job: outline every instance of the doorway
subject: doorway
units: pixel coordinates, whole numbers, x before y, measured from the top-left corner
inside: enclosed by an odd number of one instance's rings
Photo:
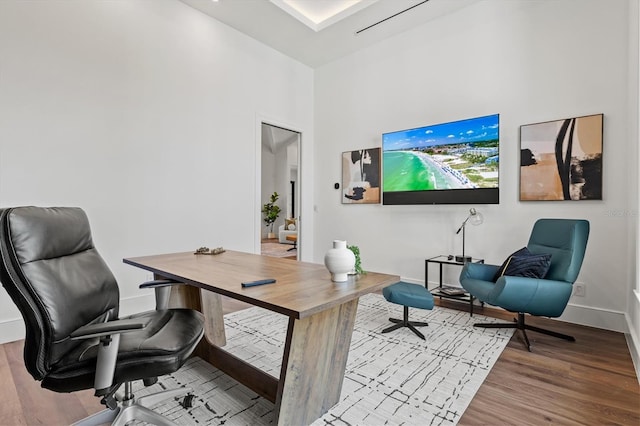
[[[272,226],[267,226],[263,219],[261,223],[260,234],[260,253],[264,255],[284,258],[299,259],[299,245],[300,177],[299,169],[301,133],[272,124],[261,122],[261,177],[260,181],[261,195],[260,208],[270,201],[272,194],[277,193],[278,197],[275,203],[280,209],[280,213]]]

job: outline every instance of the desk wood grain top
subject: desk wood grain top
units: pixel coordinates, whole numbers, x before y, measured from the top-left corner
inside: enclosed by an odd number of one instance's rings
[[[350,276],[349,281],[342,283],[334,283],[324,265],[306,262],[302,262],[233,251],[227,251],[218,255],[196,255],[191,252],[166,254],[123,259],[124,263],[150,271],[161,276],[183,282],[295,318],[300,319],[360,297],[365,294],[377,291],[400,280],[400,276],[369,272],[357,278]],[[245,288],[240,287],[242,282],[253,281],[268,278],[275,278],[277,283]]]

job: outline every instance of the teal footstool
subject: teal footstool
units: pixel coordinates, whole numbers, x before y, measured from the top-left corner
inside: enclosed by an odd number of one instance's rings
[[[423,334],[418,331],[415,327],[420,326],[428,326],[427,322],[419,322],[409,321],[408,316],[408,308],[410,307],[431,310],[434,305],[434,299],[432,295],[424,286],[400,281],[399,282],[387,287],[382,290],[383,295],[387,301],[404,306],[404,314],[402,319],[389,318],[388,320],[396,324],[383,330],[382,333],[386,333],[402,327],[407,327],[415,333],[419,337],[426,340]]]

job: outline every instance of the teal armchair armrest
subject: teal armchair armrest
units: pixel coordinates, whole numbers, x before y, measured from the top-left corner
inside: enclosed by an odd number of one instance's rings
[[[499,268],[500,267],[496,265],[477,263],[469,263],[464,264],[460,277],[461,282],[465,278],[471,278],[486,281],[492,281],[494,276]]]
[[[474,263],[466,263],[463,268],[460,275],[460,283],[465,290],[482,302],[487,302],[490,294],[494,290],[495,284],[492,280],[499,267],[497,265]]]
[[[497,281],[488,295],[485,302],[513,312],[526,312],[532,315],[552,317],[559,317],[564,310],[572,292],[572,284],[568,282],[515,276],[502,276]]]

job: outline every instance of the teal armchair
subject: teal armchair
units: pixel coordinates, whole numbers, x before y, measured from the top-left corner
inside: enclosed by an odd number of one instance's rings
[[[589,222],[585,220],[557,219],[539,219],[534,225],[526,248],[531,254],[538,255],[546,254],[551,255],[547,273],[542,277],[502,275],[494,282],[497,273],[501,267],[496,265],[472,263],[465,264],[460,275],[460,282],[463,288],[480,301],[491,305],[500,307],[518,314],[513,323],[499,324],[473,324],[477,327],[492,328],[515,328],[520,330],[527,349],[531,352],[531,346],[525,330],[535,331],[574,342],[574,337],[525,324],[525,314],[550,317],[559,317],[563,312],[571,296],[573,284],[577,279],[585,254],[589,232]]]

